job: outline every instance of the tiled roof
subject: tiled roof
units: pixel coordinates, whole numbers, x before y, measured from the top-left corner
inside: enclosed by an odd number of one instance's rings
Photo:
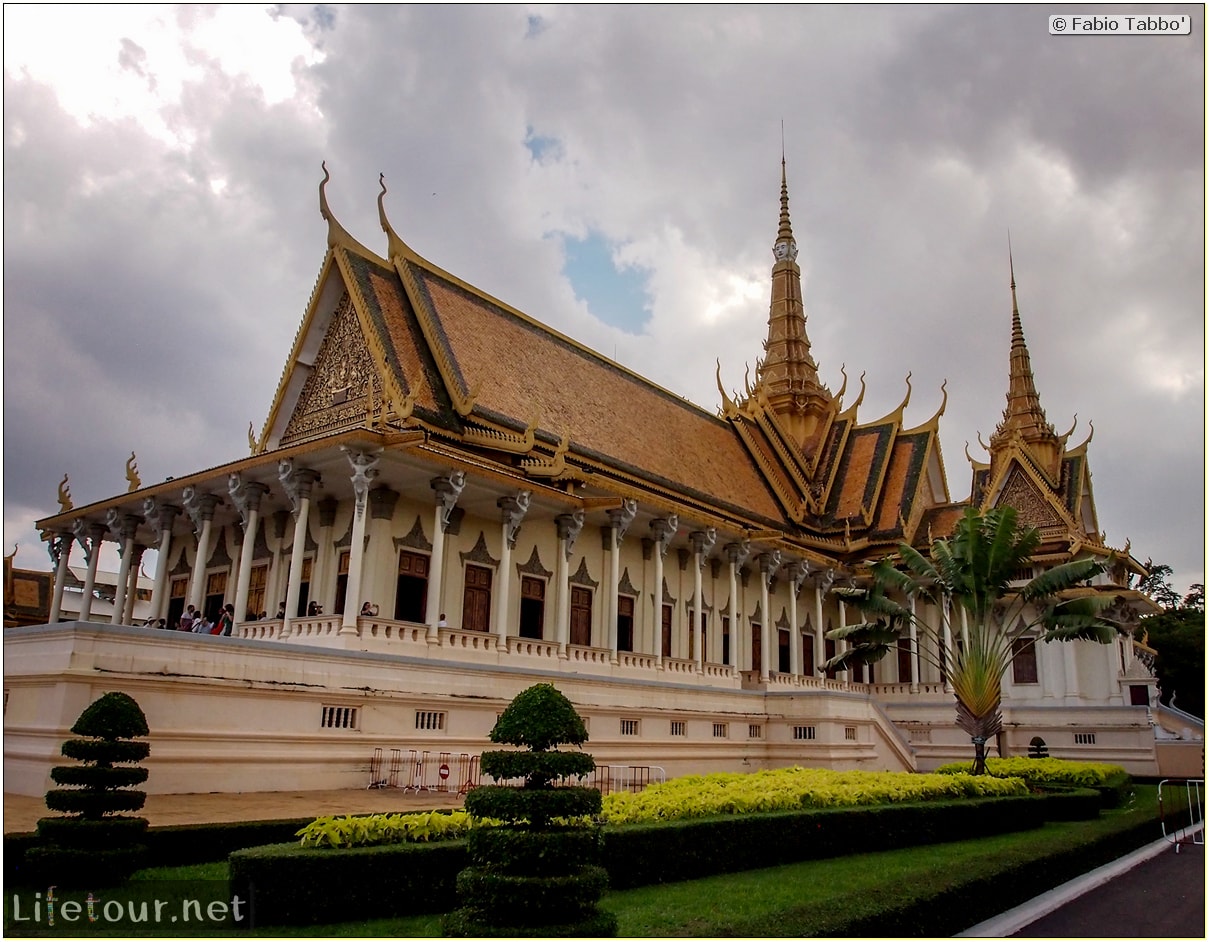
[[[535,420],[553,439],[569,434],[572,451],[633,475],[769,522],[784,523],[784,514],[732,428],[727,423],[624,370],[609,361],[417,264],[401,261],[411,269],[439,343],[444,345],[460,395],[476,392],[474,413],[506,426],[522,429]]]
[[[888,469],[880,491],[879,501],[873,524],[874,531],[882,533],[896,533],[900,531],[899,519],[909,519],[918,487],[932,432],[919,432],[912,434],[898,436],[893,445]]]
[[[457,421],[437,369],[397,273],[352,252],[345,252],[345,259],[356,280],[367,307],[367,313],[385,350],[388,368],[392,369],[401,389],[415,397],[415,407],[419,416],[443,427],[456,427]]]
[[[895,430],[891,423],[855,428],[849,435],[839,459],[838,473],[827,502],[826,508],[828,516],[837,519],[858,516],[872,505],[877,495],[877,488],[883,466],[888,458]]]
[[[918,538],[916,543],[926,543],[931,539],[936,539],[950,536],[954,531],[965,510],[970,504],[963,503],[941,506],[928,510],[922,519],[920,528],[917,532]]]

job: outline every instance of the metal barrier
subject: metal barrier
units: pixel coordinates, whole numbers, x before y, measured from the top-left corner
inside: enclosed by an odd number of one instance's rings
[[[400,788],[405,791],[464,794],[482,782],[481,756],[464,753],[455,755],[449,752],[433,753],[427,750],[390,748],[389,768],[384,768],[384,748],[375,746],[370,763],[370,788]],[[605,794],[617,791],[640,792],[652,784],[662,784],[667,780],[664,767],[629,765],[598,765],[593,775],[580,778],[580,784],[590,786]],[[524,778],[494,782],[499,785],[523,786]]]
[[[1174,844],[1177,854],[1183,844],[1204,846],[1205,834],[1202,793],[1205,780],[1185,779],[1163,779],[1158,785],[1158,799],[1162,831],[1165,838]],[[1187,811],[1189,823],[1183,827],[1172,826],[1169,833],[1167,816],[1180,814]],[[1164,786],[1168,787],[1168,802],[1164,803]]]
[[[370,789],[386,787],[386,781],[382,779],[383,751],[381,747],[375,747],[374,751],[371,758],[370,769],[370,784],[366,787]]]
[[[590,785],[604,795],[616,791],[642,792],[649,784],[663,784],[666,780],[666,773],[663,767],[655,766],[633,766],[612,765],[608,766],[597,766]]]

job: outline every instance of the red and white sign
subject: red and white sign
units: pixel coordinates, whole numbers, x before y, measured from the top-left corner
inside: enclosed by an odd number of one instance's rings
[[[450,767],[446,764],[440,764],[438,771],[439,777],[443,780],[447,779],[450,774]]]

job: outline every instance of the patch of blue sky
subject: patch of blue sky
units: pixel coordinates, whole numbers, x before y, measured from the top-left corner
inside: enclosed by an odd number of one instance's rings
[[[632,334],[640,334],[651,315],[647,307],[647,285],[649,270],[636,266],[618,267],[613,258],[613,246],[600,232],[590,231],[586,239],[563,238],[566,262],[563,270],[578,298],[586,303],[591,313],[603,322]]]
[[[526,27],[527,25],[525,38],[534,38],[546,29],[546,24],[544,20],[540,15],[531,14],[527,16]]]
[[[526,136],[524,140],[524,144],[534,160],[540,163],[548,157],[557,158],[561,153],[562,144],[558,138],[537,134],[530,125],[526,130]]]

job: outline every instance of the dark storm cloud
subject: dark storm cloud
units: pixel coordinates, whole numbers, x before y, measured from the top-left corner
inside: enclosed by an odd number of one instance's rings
[[[950,397],[941,432],[951,493],[959,500],[970,490],[963,444],[989,437],[1004,407],[1010,335],[1007,234],[1011,228],[1021,311],[1043,405],[1060,433],[1080,414],[1075,442],[1097,427],[1090,453],[1101,526],[1115,545],[1171,562],[1184,582],[1203,578],[1204,114],[1203,11],[1195,7],[1192,37],[1049,37],[1045,7],[469,7],[416,6],[284,7],[325,59],[293,65],[299,97],[270,104],[259,89],[195,47],[188,54],[200,67],[164,116],[191,144],[169,147],[126,119],[80,127],[37,81],[6,74],[6,540],[18,507],[51,513],[56,480],[70,469],[77,504],[121,490],[121,465],[134,447],[148,481],[242,455],[248,419],[262,423],[325,249],[315,198],[321,158],[333,172],[327,195],[341,224],[373,250],[384,251],[375,200],[383,171],[388,215],[403,240],[444,268],[710,409],[715,406],[714,359],[729,390],[761,352],[780,177],[781,120],[812,351],[833,391],[846,363],[852,402],[867,370],[866,421],[899,406],[912,371],[908,424],[925,420],[939,406],[944,378]],[[630,336],[595,319],[563,277],[562,237],[581,240],[596,232],[645,271],[652,315],[645,335]],[[155,79],[149,42],[135,34],[114,52]],[[536,138],[558,142],[537,161],[525,143]],[[201,22],[204,9],[176,15]]]

